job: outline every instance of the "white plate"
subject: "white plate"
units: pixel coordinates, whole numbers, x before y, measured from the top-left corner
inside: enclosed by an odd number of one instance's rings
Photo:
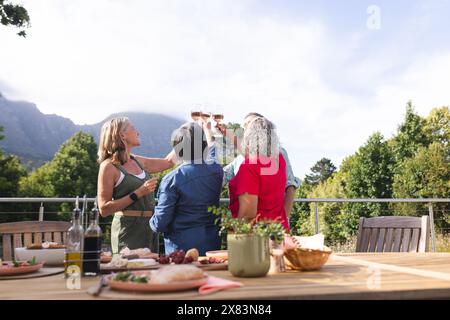
[[[63,265],[65,257],[65,249],[35,249],[29,250],[25,248],[15,248],[15,256],[16,260],[25,261],[29,260],[36,256],[37,263],[45,262],[45,265]]]

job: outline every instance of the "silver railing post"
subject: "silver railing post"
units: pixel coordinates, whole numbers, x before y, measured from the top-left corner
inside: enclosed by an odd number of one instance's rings
[[[315,229],[317,235],[320,232],[319,219],[318,202],[314,202],[315,206]]]
[[[430,202],[428,205],[429,213],[430,225],[431,237],[432,251],[435,252],[436,252],[436,239],[434,223],[434,219],[433,204]]]
[[[38,221],[43,221],[44,219],[44,209],[43,202],[41,202],[39,210]]]

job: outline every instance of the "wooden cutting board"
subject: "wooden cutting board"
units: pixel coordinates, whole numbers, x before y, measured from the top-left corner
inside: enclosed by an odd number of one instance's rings
[[[128,268],[124,267],[124,268],[109,267],[105,264],[101,264],[100,268],[100,272],[101,274],[105,274],[121,272],[132,271],[149,270],[153,270],[161,268],[161,267],[165,265],[162,265],[158,263],[157,264],[149,266],[142,267],[136,268]],[[210,264],[206,264],[204,265],[199,263],[193,264],[196,266],[206,271],[211,270],[227,270],[228,268],[228,263],[226,262],[224,263]]]

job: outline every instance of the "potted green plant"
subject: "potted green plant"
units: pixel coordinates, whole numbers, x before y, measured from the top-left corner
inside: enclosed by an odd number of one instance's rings
[[[241,277],[259,277],[267,275],[271,264],[271,252],[269,244],[269,240],[280,242],[284,239],[284,229],[281,223],[273,220],[267,220],[256,218],[251,221],[244,219],[233,218],[230,211],[226,208],[220,207],[209,209],[217,216],[216,223],[220,225],[220,230],[221,234],[227,231],[228,265],[228,269],[234,276]]]

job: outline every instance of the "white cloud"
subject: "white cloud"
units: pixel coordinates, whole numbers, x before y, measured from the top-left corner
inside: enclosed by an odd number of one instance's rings
[[[91,123],[99,121],[112,112],[134,109],[168,113],[185,118],[193,105],[220,106],[225,112],[226,120],[239,121],[249,111],[259,111],[277,123],[282,141],[288,150],[296,172],[301,177],[321,156],[329,157],[337,164],[364,142],[373,131],[379,130],[386,135],[392,133],[401,119],[406,101],[411,98],[424,115],[431,107],[448,104],[450,95],[445,86],[450,69],[450,56],[444,53],[428,58],[410,56],[406,67],[392,73],[392,69],[405,63],[395,49],[395,44],[360,58],[358,53],[372,35],[364,30],[339,39],[319,16],[300,21],[286,20],[273,16],[253,14],[252,7],[259,4],[255,1],[112,1],[29,0],[24,2],[31,14],[32,26],[26,41],[9,30],[0,27],[1,46],[0,51],[0,78],[17,92],[6,91],[11,97],[34,101],[43,112],[60,114],[80,123]]]

